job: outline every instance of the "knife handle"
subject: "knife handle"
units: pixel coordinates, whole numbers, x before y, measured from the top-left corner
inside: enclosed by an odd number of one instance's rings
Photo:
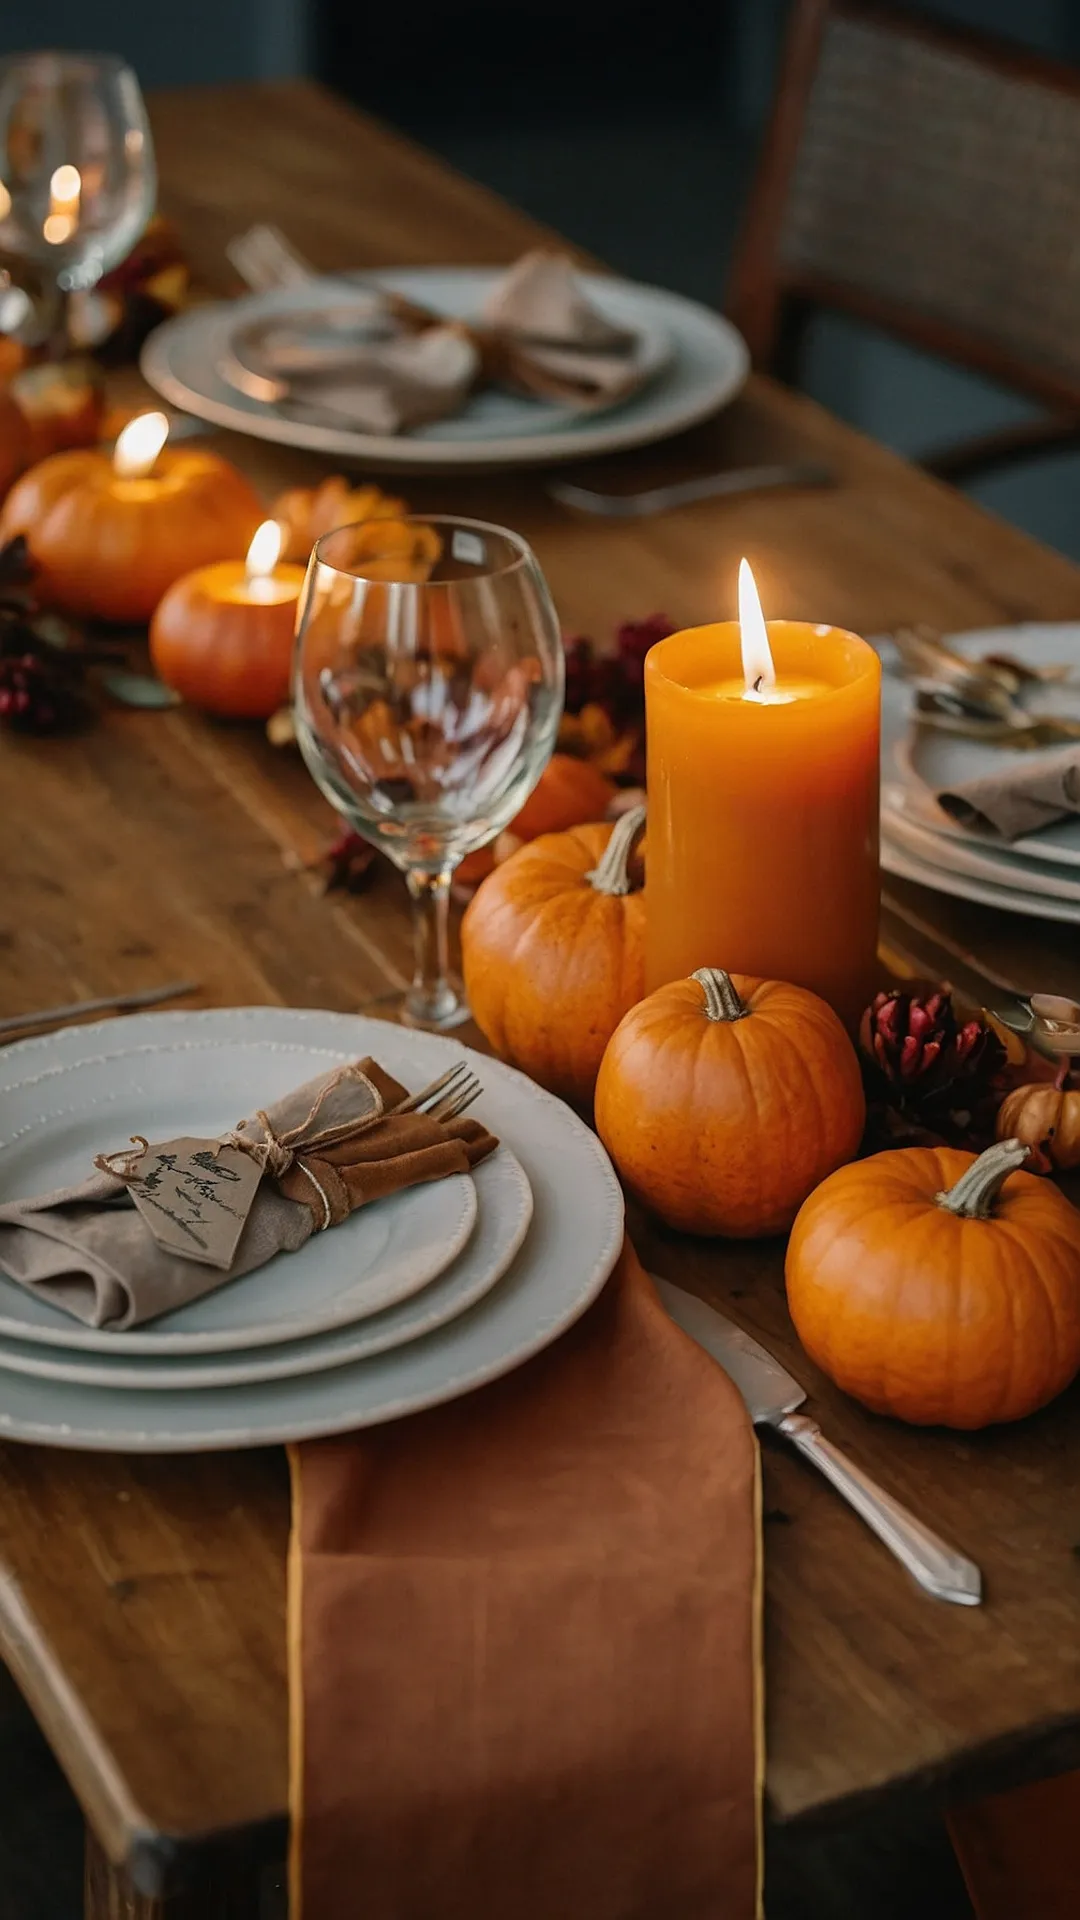
[[[949,1545],[891,1496],[825,1436],[815,1421],[795,1412],[776,1422],[776,1428],[824,1475],[921,1586],[936,1598],[961,1605],[978,1605],[981,1600],[981,1576],[977,1565]]]

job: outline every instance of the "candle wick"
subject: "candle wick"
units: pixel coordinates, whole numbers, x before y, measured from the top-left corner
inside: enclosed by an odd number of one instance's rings
[[[752,690],[755,693],[760,693],[762,689],[764,680],[764,672],[757,675],[753,683]]]

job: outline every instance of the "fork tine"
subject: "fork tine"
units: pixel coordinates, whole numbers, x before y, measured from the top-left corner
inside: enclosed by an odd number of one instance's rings
[[[469,1080],[461,1087],[440,1099],[433,1107],[428,1109],[429,1116],[434,1117],[441,1121],[447,1121],[458,1117],[479,1098],[482,1092],[482,1086],[475,1076],[470,1076]]]
[[[431,1101],[449,1090],[453,1090],[462,1077],[470,1073],[466,1061],[460,1061],[446,1071],[434,1081],[416,1093],[407,1097],[392,1110],[396,1115],[421,1110]]]

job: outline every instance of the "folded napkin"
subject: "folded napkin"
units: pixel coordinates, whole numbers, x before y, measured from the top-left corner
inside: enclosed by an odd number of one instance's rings
[[[1080,813],[1080,741],[1047,753],[1019,756],[995,772],[938,792],[936,797],[943,810],[962,825],[990,829],[1009,842],[1033,833],[1072,813]]]
[[[289,1611],[292,1748],[292,1920],[491,1920],[752,1920],[759,1911],[760,1709],[758,1487],[757,1446],[740,1396],[725,1374],[668,1319],[629,1247],[598,1302],[555,1346],[503,1380],[446,1406],[364,1434],[294,1447]]]
[[[316,1230],[336,1225],[355,1209],[400,1189],[471,1168],[498,1144],[482,1125],[466,1116],[443,1123],[423,1113],[394,1114],[388,1110],[407,1097],[405,1089],[370,1058],[313,1079],[243,1126],[255,1147],[289,1138],[289,1164],[273,1177],[263,1176],[227,1272],[170,1253],[158,1244],[119,1174],[100,1168],[79,1185],[0,1205],[0,1270],[41,1298],[91,1326],[123,1330],[165,1314],[268,1262],[276,1253],[297,1251]],[[349,1126],[367,1121],[364,1131],[348,1134]]]
[[[374,302],[370,293],[358,294],[353,310],[339,303],[325,314],[289,314],[236,331],[232,349],[248,372],[285,384],[287,398],[331,410],[360,431],[389,435],[457,412],[478,382],[494,383],[539,399],[585,407],[610,406],[636,390],[644,378],[635,334],[610,322],[584,295],[568,256],[535,251],[523,257],[492,290],[475,321],[450,321],[388,295]]]

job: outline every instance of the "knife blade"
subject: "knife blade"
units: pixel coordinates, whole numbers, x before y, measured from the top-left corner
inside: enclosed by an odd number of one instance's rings
[[[981,1575],[977,1565],[946,1542],[900,1502],[884,1491],[867,1473],[826,1438],[815,1421],[796,1411],[808,1398],[804,1389],[766,1349],[712,1306],[666,1280],[652,1275],[661,1301],[669,1316],[722,1367],[739,1390],[755,1426],[767,1425],[785,1437],[827,1478],[926,1592],[943,1601],[970,1606],[981,1604]]]

